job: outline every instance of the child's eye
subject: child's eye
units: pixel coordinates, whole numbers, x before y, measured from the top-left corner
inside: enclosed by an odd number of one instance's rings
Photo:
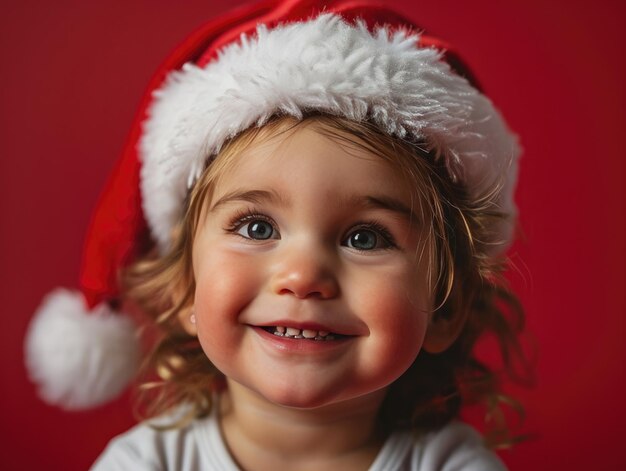
[[[228,232],[235,233],[247,239],[258,240],[279,239],[280,235],[273,222],[268,218],[259,214],[245,213],[247,214],[238,215],[228,229],[227,227]]]
[[[395,247],[395,244],[391,235],[385,228],[375,224],[368,224],[367,227],[358,228],[349,233],[343,244],[348,247],[363,251],[367,251],[385,249]]]
[[[274,239],[278,238],[273,226],[268,222],[264,220],[253,220],[255,221],[247,222],[240,226],[237,233],[247,238],[258,240],[265,240],[274,238]]]

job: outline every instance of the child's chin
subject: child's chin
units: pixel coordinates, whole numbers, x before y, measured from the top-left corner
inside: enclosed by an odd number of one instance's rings
[[[313,391],[308,391],[298,394],[291,391],[288,393],[274,393],[268,396],[265,396],[270,402],[283,407],[298,409],[314,409],[326,406],[338,401],[332,394],[311,394]]]
[[[355,401],[362,404],[369,403],[380,403],[385,395],[387,387],[374,391],[367,391],[360,394],[353,391],[339,390],[336,387],[329,390],[307,390],[305,388],[301,391],[292,390],[268,391],[261,392],[264,398],[275,405],[296,410],[318,410],[319,412],[337,410],[345,407],[347,403]]]
[[[294,387],[263,387],[256,390],[259,395],[272,404],[287,408],[300,409],[312,409],[321,408],[339,402],[342,400],[336,388],[332,388],[328,390],[311,388],[309,384],[301,384]]]

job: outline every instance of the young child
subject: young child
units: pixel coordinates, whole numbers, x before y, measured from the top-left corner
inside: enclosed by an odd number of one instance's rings
[[[374,470],[504,469],[475,431],[458,420],[461,407],[473,403],[493,404],[501,393],[494,375],[474,354],[474,346],[484,332],[497,336],[507,366],[518,347],[516,337],[523,319],[514,297],[500,285],[503,254],[511,240],[516,214],[513,198],[519,152],[516,139],[449,46],[425,34],[395,12],[370,2],[292,0],[251,5],[208,25],[177,50],[153,81],[127,148],[102,197],[89,232],[82,278],[83,294],[56,291],[43,303],[27,337],[27,363],[46,400],[70,409],[95,406],[117,395],[134,375],[140,356],[132,323],[113,309],[140,307],[161,333],[143,365],[153,376],[142,385],[144,410],[151,420],[114,439],[94,466],[95,470],[131,469],[300,470],[325,469]],[[51,346],[56,331],[62,345]]]

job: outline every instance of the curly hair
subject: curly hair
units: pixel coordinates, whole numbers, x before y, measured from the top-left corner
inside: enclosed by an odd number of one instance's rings
[[[262,127],[249,129],[226,144],[206,169],[187,197],[185,215],[172,235],[171,250],[162,256],[154,252],[125,271],[123,279],[126,299],[139,305],[157,328],[158,334],[144,364],[146,379],[141,385],[138,399],[139,415],[144,418],[158,415],[181,403],[188,404],[187,414],[173,426],[180,426],[193,418],[207,415],[211,411],[213,394],[224,386],[223,376],[205,355],[197,339],[185,332],[179,319],[190,312],[195,288],[191,252],[200,216],[219,178],[235,162],[233,158],[253,142],[309,124],[341,145],[362,147],[394,165],[415,190],[415,197],[431,223],[426,240],[433,250],[428,250],[431,286],[436,308],[433,315],[445,319],[463,315],[465,321],[459,335],[451,346],[442,353],[432,354],[422,351],[408,370],[392,384],[379,413],[378,424],[382,434],[401,427],[421,431],[439,428],[458,416],[465,405],[483,403],[492,411],[504,396],[497,372],[476,356],[475,347],[481,336],[492,335],[497,339],[504,369],[512,377],[515,363],[526,364],[518,338],[524,327],[524,313],[516,297],[507,288],[502,275],[506,266],[505,260],[493,256],[490,229],[497,220],[505,217],[492,203],[499,189],[497,181],[489,194],[471,198],[462,183],[451,180],[442,158],[429,151],[428,142],[412,143],[388,136],[369,123],[358,123],[343,118],[313,113],[301,120],[277,117]],[[491,442],[511,442],[504,424],[495,424]]]

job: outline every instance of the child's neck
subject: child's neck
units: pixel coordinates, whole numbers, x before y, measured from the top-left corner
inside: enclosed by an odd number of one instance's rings
[[[224,438],[234,458],[244,470],[274,470],[299,471],[325,469],[342,469],[367,470],[382,446],[382,439],[376,435],[376,417],[385,393],[384,389],[365,397],[314,409],[295,409],[273,404],[239,384],[229,381],[228,389],[223,393],[220,408],[221,427]]]

